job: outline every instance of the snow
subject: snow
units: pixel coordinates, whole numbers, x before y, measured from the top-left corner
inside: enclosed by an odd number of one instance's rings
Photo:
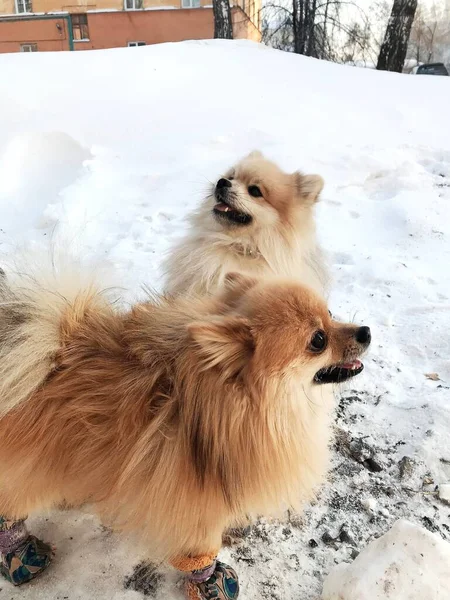
[[[368,513],[375,513],[377,508],[377,503],[376,499],[372,498],[368,498],[362,502],[362,506],[366,509]]]
[[[406,521],[398,521],[390,531],[369,545],[356,559],[351,565],[340,565],[334,568],[324,583],[323,600],[381,600],[391,598],[397,600],[440,600],[447,596],[450,588],[450,544],[438,536]]]
[[[438,490],[439,494],[439,498],[444,502],[448,504],[450,504],[450,484],[446,483],[448,484],[443,484],[439,485],[439,489]]]
[[[329,255],[335,281],[329,307],[337,316],[372,326],[373,342],[364,373],[338,392],[337,439],[329,479],[316,503],[301,516],[290,515],[288,523],[260,522],[242,543],[223,550],[222,558],[239,568],[243,597],[267,600],[319,600],[324,579],[337,563],[351,562],[366,545],[402,518],[450,539],[449,511],[436,490],[450,481],[450,339],[450,144],[449,81],[439,77],[412,77],[340,66],[275,51],[249,42],[200,41],[138,48],[76,53],[40,53],[0,55],[0,107],[3,122],[0,132],[0,237],[2,256],[9,260],[23,244],[34,250],[59,246],[88,262],[97,261],[111,269],[129,301],[139,296],[141,284],[162,288],[159,268],[163,255],[185,230],[184,218],[200,201],[211,181],[246,152],[258,147],[286,169],[322,174],[327,184],[317,211],[318,234]],[[160,600],[181,600],[178,575],[160,565],[152,579],[136,568],[145,557],[146,550],[102,527],[86,508],[82,511],[57,511],[29,519],[33,532],[58,545],[57,559],[47,573],[19,591],[1,584],[0,600],[126,600],[142,598],[144,591]]]

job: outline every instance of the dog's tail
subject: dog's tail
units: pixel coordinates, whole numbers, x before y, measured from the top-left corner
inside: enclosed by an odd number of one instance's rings
[[[30,262],[24,269],[7,271],[0,269],[0,417],[15,408],[41,386],[54,368],[58,352],[85,316],[87,311],[106,308],[107,304],[106,298],[95,285],[93,276],[79,268],[67,268],[33,269]]]

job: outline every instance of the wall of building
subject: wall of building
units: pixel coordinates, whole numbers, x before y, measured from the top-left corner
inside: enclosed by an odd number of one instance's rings
[[[33,13],[52,13],[57,12],[80,13],[103,10],[124,10],[124,0],[31,0]],[[258,17],[261,6],[261,0],[230,0],[233,6],[242,8],[257,27],[258,25]],[[182,8],[182,0],[143,0],[143,5],[144,9],[171,7],[176,8]],[[0,14],[16,14],[16,9],[15,0],[0,0]],[[210,8],[212,5],[212,0],[200,0],[200,6]]]
[[[126,11],[88,14],[89,41],[74,41],[74,51],[119,47],[126,47],[128,42],[141,41],[147,44],[153,44],[170,41],[174,42],[190,39],[212,39],[214,30],[212,9],[182,10],[140,11]],[[46,51],[69,50],[69,37],[66,20],[56,17],[44,20],[40,19],[0,20],[0,53],[9,52],[19,52],[23,43],[36,43],[38,51]]]
[[[0,21],[0,53],[11,52],[19,52],[21,49],[21,44],[32,43],[36,43],[38,47],[38,51],[52,51],[69,50],[69,33],[67,27],[67,19],[56,18],[43,20]]]
[[[169,10],[153,11],[127,11],[116,13],[96,13],[88,14],[89,42],[74,42],[75,50],[101,49],[115,47],[126,47],[131,41],[141,41],[147,44],[154,44],[170,41],[174,42],[189,39],[205,39],[213,37],[213,18],[211,9],[192,10],[188,9],[184,10],[180,9],[176,11]]]
[[[124,0],[31,0],[33,13],[45,13],[62,11],[71,13],[95,11],[96,10],[124,10]],[[143,0],[143,8],[155,8],[168,7],[181,8],[182,4],[182,0]],[[16,11],[15,0],[0,0],[0,14],[14,14]],[[212,5],[212,0],[200,0],[201,6],[208,6]]]
[[[249,16],[240,8],[236,7],[232,9],[233,29],[233,33],[234,39],[248,39],[257,42],[261,42],[261,35],[260,31],[250,19]]]
[[[0,0],[0,14],[14,14],[16,11],[15,5],[15,1],[13,0]]]
[[[165,42],[174,42],[192,39],[212,39],[214,34],[213,8],[200,8],[198,9],[110,11],[104,12],[87,12],[89,39],[85,41],[73,41],[74,51],[120,47],[126,47],[129,42],[144,42],[148,45]],[[46,18],[38,18],[19,16],[13,20],[0,20],[0,52],[20,52],[21,44],[32,43],[37,44],[37,51],[46,51],[69,50],[69,42],[70,36],[67,25],[67,20],[57,15],[51,16],[47,14]],[[241,8],[235,6],[232,10],[235,38],[260,41],[260,33],[248,16]],[[77,13],[73,6],[64,6],[73,14]],[[84,5],[83,12],[89,11],[88,5]],[[107,0],[110,5],[113,0]],[[77,3],[79,9],[81,4]],[[41,0],[47,2],[51,0]]]

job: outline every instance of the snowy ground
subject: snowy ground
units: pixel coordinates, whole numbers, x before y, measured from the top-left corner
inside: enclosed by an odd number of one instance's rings
[[[407,518],[450,540],[450,508],[439,499],[435,486],[450,482],[450,115],[448,104],[450,81],[437,77],[402,76],[340,66],[280,53],[249,43],[196,42],[143,48],[77,53],[0,55],[0,106],[0,242],[2,255],[11,255],[22,242],[38,246],[60,243],[88,259],[93,256],[112,266],[120,283],[135,297],[141,282],[160,287],[159,268],[162,255],[184,230],[183,217],[197,204],[210,180],[247,151],[259,147],[286,168],[320,173],[327,183],[317,214],[320,238],[330,254],[335,283],[330,305],[335,314],[372,326],[374,343],[363,375],[339,393],[336,449],[329,481],[317,503],[300,518],[292,515],[288,524],[259,524],[242,544],[225,550],[222,556],[238,567],[245,600],[315,600],[320,597],[323,579],[336,563],[352,560],[368,542],[386,531],[397,518]],[[138,600],[144,593],[159,600],[180,600],[174,573],[160,567],[151,578],[137,567],[146,554],[129,541],[111,534],[87,513],[56,513],[32,518],[33,531],[58,545],[54,567],[34,583],[18,591],[0,583],[0,600]]]

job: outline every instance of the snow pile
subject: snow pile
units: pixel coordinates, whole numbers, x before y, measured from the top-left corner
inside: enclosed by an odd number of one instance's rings
[[[391,598],[397,600],[442,600],[448,595],[450,588],[450,544],[438,536],[406,521],[398,521],[389,532],[370,544],[356,559],[351,565],[335,567],[324,582],[323,600],[381,600]]]
[[[440,484],[438,490],[439,494],[439,498],[444,502],[445,502],[450,505],[450,484]]]
[[[10,260],[23,242],[38,250],[61,245],[69,252],[101,263],[129,293],[130,300],[139,296],[142,283],[159,288],[161,256],[185,230],[184,216],[196,207],[213,180],[244,154],[258,147],[287,170],[322,174],[327,184],[317,210],[318,233],[329,255],[335,282],[329,308],[339,317],[372,326],[373,341],[363,374],[338,391],[335,449],[329,479],[317,501],[300,517],[291,514],[287,523],[258,523],[242,543],[223,550],[222,558],[238,568],[244,599],[279,600],[316,600],[321,594],[323,580],[338,562],[351,562],[367,544],[390,529],[397,519],[406,519],[450,540],[449,496],[450,468],[450,359],[450,142],[449,81],[443,77],[411,77],[340,66],[276,51],[252,43],[209,41],[79,53],[40,53],[0,55],[0,235],[0,254]],[[54,512],[29,519],[34,533],[57,544],[58,551],[54,566],[34,583],[18,591],[0,583],[0,600],[137,600],[145,594],[158,600],[180,600],[177,575],[160,565],[151,575],[140,566],[147,554],[129,540],[111,533],[85,511]]]
[[[91,154],[65,132],[24,132],[11,137],[5,144],[0,156],[0,204],[2,208],[2,223],[16,223],[21,229],[27,224],[37,227],[45,227],[45,221],[42,221],[42,216],[48,204],[58,201],[59,193],[74,181],[81,172],[83,163]]]

